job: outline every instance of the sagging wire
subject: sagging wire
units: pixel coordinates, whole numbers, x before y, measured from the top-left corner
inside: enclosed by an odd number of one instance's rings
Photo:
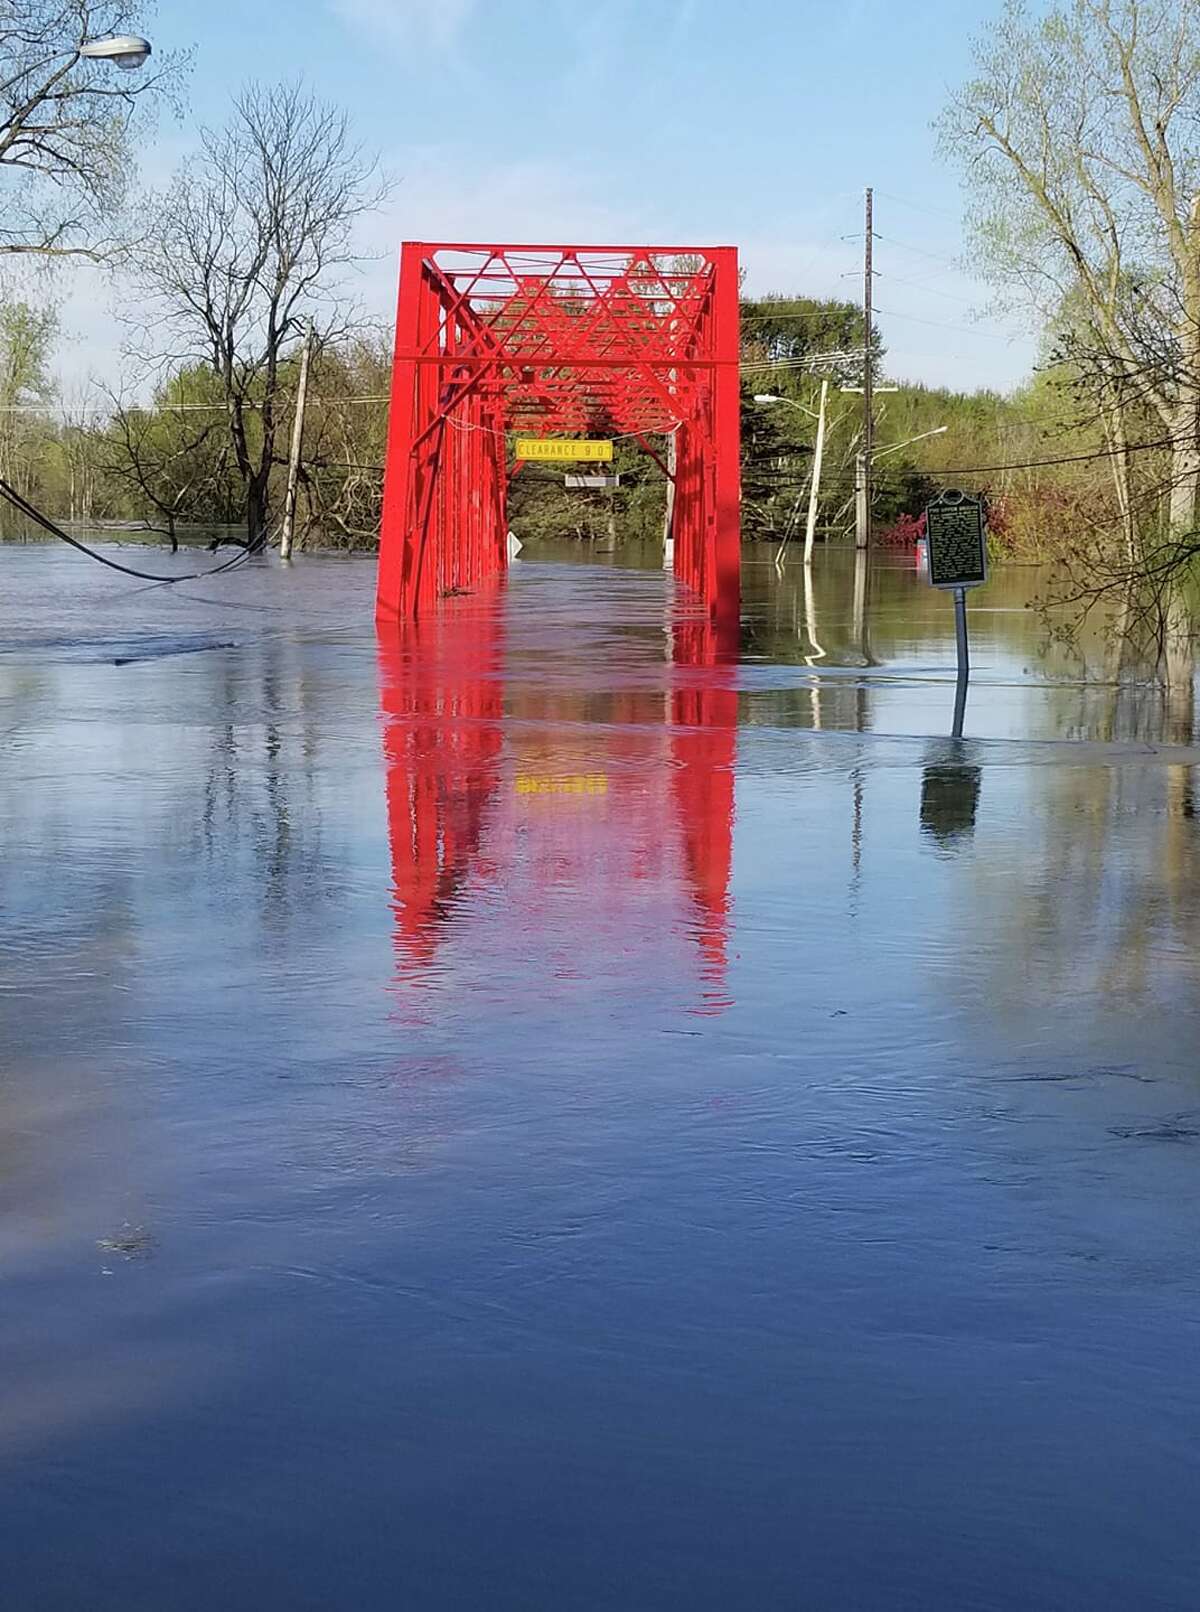
[[[106,567],[135,579],[157,584],[168,585],[207,578],[232,571],[247,561],[251,556],[260,552],[265,545],[265,540],[259,540],[229,560],[201,571],[171,575],[151,573],[120,563],[100,553],[69,534],[48,517],[44,515],[7,482],[0,478],[0,496],[26,518],[51,535]]]

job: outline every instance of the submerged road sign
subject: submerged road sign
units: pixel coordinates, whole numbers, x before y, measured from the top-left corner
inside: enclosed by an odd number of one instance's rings
[[[954,489],[946,489],[926,510],[926,537],[929,581],[935,588],[960,589],[986,583],[988,574],[986,530],[983,500]]]
[[[952,733],[956,739],[962,736],[969,676],[969,649],[966,609],[966,589],[986,582],[988,573],[986,527],[983,500],[954,489],[946,489],[926,508],[926,550],[929,582],[936,588],[953,591],[955,602],[957,665],[956,697]]]
[[[546,438],[518,438],[514,446],[517,460],[561,462],[582,461],[607,462],[613,460],[613,444],[611,440]]]

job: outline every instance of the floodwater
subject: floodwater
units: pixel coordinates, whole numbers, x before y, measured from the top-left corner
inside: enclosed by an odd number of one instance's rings
[[[811,586],[749,555],[744,652],[733,658],[656,571],[578,554],[523,561],[498,595],[455,600],[416,633],[374,636],[370,561],[305,556],[290,573],[263,562],[175,590],[141,588],[59,548],[0,548],[0,1503],[4,1605],[17,1612],[312,1609],[1021,1609],[1192,1609],[1200,1566],[1200,838],[1193,682],[1161,691],[1116,673],[1101,633],[1082,662],[1044,645],[1022,573],[1004,573],[972,599],[974,676],[963,742],[947,739],[953,704],[953,612],[901,565],[821,557]]]

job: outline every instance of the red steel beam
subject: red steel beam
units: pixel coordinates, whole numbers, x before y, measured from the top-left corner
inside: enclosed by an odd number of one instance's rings
[[[676,432],[675,567],[677,577],[701,596],[714,620],[736,623],[739,603],[739,498],[738,259],[735,248],[490,245],[475,243],[405,243],[402,252],[379,571],[378,614],[382,621],[415,617],[448,593],[470,591],[507,564],[508,437],[513,431],[620,436],[635,440],[663,468],[649,436]]]

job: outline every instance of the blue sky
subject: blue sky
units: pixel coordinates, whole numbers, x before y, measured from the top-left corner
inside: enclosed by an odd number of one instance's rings
[[[750,289],[860,296],[862,188],[876,187],[877,302],[893,375],[940,384],[1009,388],[1027,375],[1036,351],[1010,318],[979,321],[989,294],[961,273],[960,197],[955,177],[938,163],[929,125],[950,86],[968,75],[968,37],[997,10],[1001,0],[842,0],[377,0],[297,0],[289,5],[210,0],[201,7],[165,0],[144,26],[158,47],[193,46],[190,120],[220,121],[231,90],[245,77],[297,77],[352,111],[357,130],[399,180],[393,197],[365,234],[376,260],[363,277],[364,298],[378,312],[391,310],[396,248],[401,238],[736,244],[742,252]],[[164,125],[145,162],[149,179],[162,179],[189,142],[188,126]],[[78,343],[67,368],[76,371],[85,353],[103,370],[103,339],[77,295],[72,301]]]

